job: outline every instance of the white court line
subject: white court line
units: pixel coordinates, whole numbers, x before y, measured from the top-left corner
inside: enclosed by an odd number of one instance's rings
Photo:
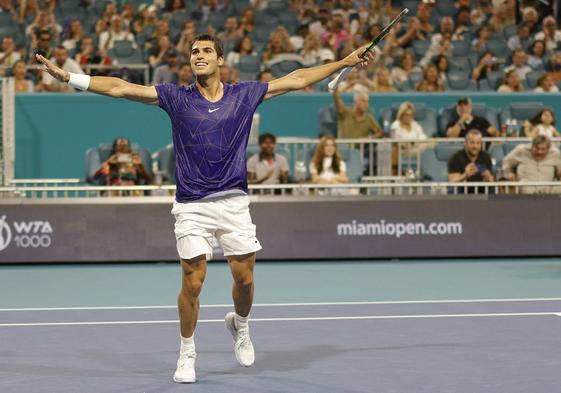
[[[394,301],[366,301],[344,302],[311,302],[289,303],[263,303],[253,304],[253,307],[288,307],[311,306],[335,306],[358,305],[374,305],[397,304],[419,304],[474,303],[526,302],[534,302],[561,301],[561,298],[504,298],[500,299],[462,299],[440,300],[416,300]],[[106,306],[84,307],[61,307],[39,308],[0,308],[0,312],[25,311],[68,311],[91,310],[125,310],[148,309],[176,309],[178,305],[164,305],[160,306]],[[232,307],[232,304],[212,304],[208,305],[201,305],[200,308],[227,308]]]
[[[366,316],[344,316],[310,317],[267,318],[261,318],[251,319],[251,322],[273,322],[296,321],[328,321],[351,320],[412,319],[451,318],[486,317],[511,317],[534,316],[561,316],[561,313],[555,312],[534,312],[532,313],[487,313],[465,314],[431,314],[425,315],[421,314],[417,315],[388,315]],[[0,327],[27,327],[50,326],[77,326],[100,325],[132,325],[155,324],[173,324],[178,323],[178,320],[148,320],[140,321],[95,321],[73,322],[58,322],[36,323],[12,323],[0,324]],[[199,320],[198,323],[224,323],[224,319],[207,319],[205,320]]]

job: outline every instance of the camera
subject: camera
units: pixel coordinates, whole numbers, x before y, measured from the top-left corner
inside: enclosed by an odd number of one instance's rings
[[[121,153],[117,155],[117,162],[120,163],[131,163],[132,161],[132,155],[130,154]]]

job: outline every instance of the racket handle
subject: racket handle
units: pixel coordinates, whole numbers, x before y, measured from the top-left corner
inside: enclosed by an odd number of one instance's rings
[[[339,84],[341,82],[346,78],[347,74],[351,71],[353,67],[347,67],[340,71],[340,72],[333,80],[329,82],[328,86],[328,90],[331,92],[335,91],[335,90]]]

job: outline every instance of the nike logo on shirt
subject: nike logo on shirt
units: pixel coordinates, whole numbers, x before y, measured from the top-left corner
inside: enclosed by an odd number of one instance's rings
[[[211,110],[209,107],[208,112],[211,113],[212,113],[220,109],[221,108],[216,108]]]

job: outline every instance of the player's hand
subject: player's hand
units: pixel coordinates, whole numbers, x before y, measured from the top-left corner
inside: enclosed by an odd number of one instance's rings
[[[374,59],[374,55],[372,50],[368,52],[362,56],[362,55],[367,47],[367,44],[354,51],[342,60],[346,67],[352,67],[356,66],[363,67],[367,67]]]
[[[49,73],[52,77],[62,82],[68,82],[70,76],[68,72],[63,70],[52,62],[40,54],[36,54],[35,57],[37,61],[43,65],[42,70]]]

